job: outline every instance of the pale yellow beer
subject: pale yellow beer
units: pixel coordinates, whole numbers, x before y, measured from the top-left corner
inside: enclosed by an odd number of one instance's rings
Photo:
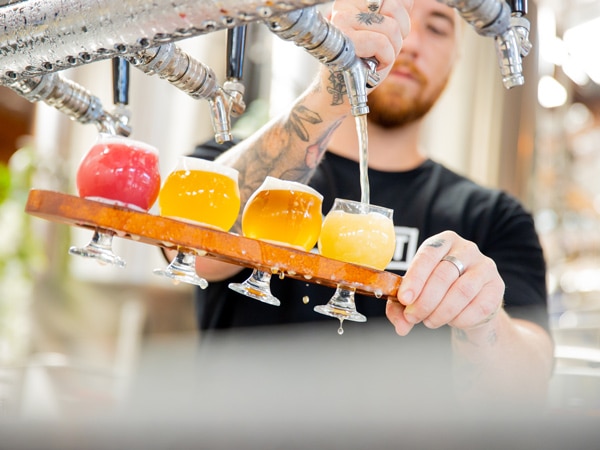
[[[358,202],[344,200],[340,202],[350,202],[355,207],[341,209],[338,204],[340,200],[336,199],[334,206],[325,218],[318,243],[319,251],[321,255],[338,260],[370,267],[379,270],[384,270],[391,260],[395,250],[395,232],[392,217],[392,210]]]
[[[283,180],[271,177],[267,177],[261,187],[255,191],[245,206],[242,217],[242,229],[244,236],[248,237],[287,245],[309,251],[315,246],[320,233],[322,221],[322,195],[310,187],[301,183]]]
[[[216,228],[227,232],[236,221],[240,207],[240,195],[238,185],[238,173],[235,169],[206,160],[192,157],[181,157],[176,167],[167,177],[159,193],[158,202],[160,214],[162,216],[180,219]]]

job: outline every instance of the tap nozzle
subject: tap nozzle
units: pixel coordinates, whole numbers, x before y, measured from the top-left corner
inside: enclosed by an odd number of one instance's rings
[[[522,62],[516,35],[515,30],[511,28],[500,35],[495,37],[495,45],[503,83],[506,88],[509,89],[516,86],[520,86],[524,84],[524,79],[522,67]]]
[[[106,131],[125,136],[130,136],[131,130],[125,117],[120,114],[111,114],[104,109],[99,98],[91,94],[87,89],[72,81],[66,79],[55,73],[51,73],[42,76],[17,80],[8,86],[30,102],[37,102],[42,101],[67,115],[72,119],[84,124],[94,123],[102,132]]]

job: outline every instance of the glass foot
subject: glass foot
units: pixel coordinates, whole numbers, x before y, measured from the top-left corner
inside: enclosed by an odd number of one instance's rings
[[[356,310],[354,298],[354,290],[338,287],[334,295],[327,304],[315,306],[314,311],[318,313],[343,320],[348,320],[358,322],[366,322],[367,318]]]
[[[208,285],[207,280],[197,275],[195,271],[195,255],[179,252],[178,254],[171,264],[165,269],[156,269],[152,272],[159,276],[165,277],[177,282],[183,282],[199,286],[200,288],[205,289]]]
[[[260,271],[255,269],[249,278],[242,283],[231,283],[227,286],[236,292],[259,301],[275,306],[280,306],[280,300],[271,294],[270,287],[270,283],[271,273]]]
[[[84,247],[71,247],[68,254],[94,259],[102,264],[112,265],[123,269],[126,265],[126,262],[112,251],[112,235],[96,231],[90,242]]]
[[[355,310],[350,310],[332,305],[328,303],[329,304],[323,305],[319,305],[314,308],[314,311],[331,317],[337,318],[341,320],[348,320],[358,322],[366,322],[367,318],[363,315]]]

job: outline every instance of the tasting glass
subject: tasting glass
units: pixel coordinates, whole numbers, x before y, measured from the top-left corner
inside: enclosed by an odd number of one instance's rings
[[[200,158],[183,156],[178,159],[175,167],[166,178],[158,197],[159,214],[162,216],[223,231],[229,231],[235,222],[239,213],[240,205],[240,196],[238,184],[238,171],[233,168]],[[177,254],[172,262],[164,269],[155,269],[154,274],[172,279],[176,282],[180,281],[199,286],[204,289],[208,286],[208,281],[197,275],[195,269],[196,251],[177,247]]]
[[[96,141],[79,164],[76,179],[77,190],[80,197],[144,212],[148,211],[156,201],[160,188],[159,158],[157,149],[149,144],[114,134],[100,133]],[[71,247],[68,253],[94,259],[101,263],[114,265],[118,267],[125,267],[126,262],[112,251],[113,232],[97,227],[91,240],[85,247]]]
[[[257,190],[252,194],[245,206],[242,215],[242,232],[244,236],[294,248],[305,251],[310,251],[316,244],[322,224],[322,195],[314,189],[302,183],[280,179],[268,176]],[[242,283],[229,283],[229,288],[249,297],[276,306],[280,306],[280,300],[271,293],[270,284],[271,272],[254,269],[249,278]]]
[[[318,243],[319,252],[322,256],[350,263],[361,265],[380,270],[384,270],[392,258],[395,248],[395,234],[393,222],[393,210],[383,207],[346,199],[335,199],[332,209],[325,217]],[[339,283],[333,296],[327,304],[315,306],[314,310],[319,313],[343,320],[362,322],[367,320],[365,316],[356,310],[355,299],[355,287]]]

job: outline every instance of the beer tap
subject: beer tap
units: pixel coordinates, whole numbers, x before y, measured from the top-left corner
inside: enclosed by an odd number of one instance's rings
[[[367,103],[367,88],[376,86],[379,81],[375,68],[374,61],[365,61],[356,56],[352,42],[340,31],[323,18],[323,17],[314,6],[288,12],[274,14],[264,21],[272,32],[284,40],[293,42],[306,50],[324,64],[333,70],[342,71],[351,106],[351,111],[354,116],[366,115],[369,111]]]
[[[241,25],[227,30],[227,50],[226,73],[226,80],[223,85],[224,90],[233,100],[229,102],[230,106],[230,114],[235,117],[239,116],[244,112],[246,107],[243,96],[246,88],[242,82],[243,74],[243,68],[245,53],[246,33],[247,29],[247,25]]]
[[[511,0],[510,5],[504,0],[437,0],[456,9],[463,19],[473,26],[478,35],[494,37],[495,46],[503,83],[507,89],[524,84],[522,60],[529,52],[531,45],[528,38],[530,25],[528,20],[523,17],[526,12],[526,1]]]
[[[102,131],[112,130],[116,134],[127,136],[131,133],[130,127],[121,115],[109,113],[103,107],[99,98],[91,94],[88,90],[71,80],[66,79],[55,72],[40,76],[20,79],[8,85],[14,91],[29,101],[34,102],[42,101],[81,123],[86,124],[93,123]]]
[[[211,108],[211,119],[215,134],[215,140],[220,143],[232,140],[230,121],[230,111],[243,111],[242,101],[237,94],[231,94],[225,91],[217,82],[214,71],[209,67],[196,60],[172,43],[140,51],[131,56],[127,56],[128,61],[148,75],[157,75],[161,78],[166,80],[195,99],[206,98]]]

